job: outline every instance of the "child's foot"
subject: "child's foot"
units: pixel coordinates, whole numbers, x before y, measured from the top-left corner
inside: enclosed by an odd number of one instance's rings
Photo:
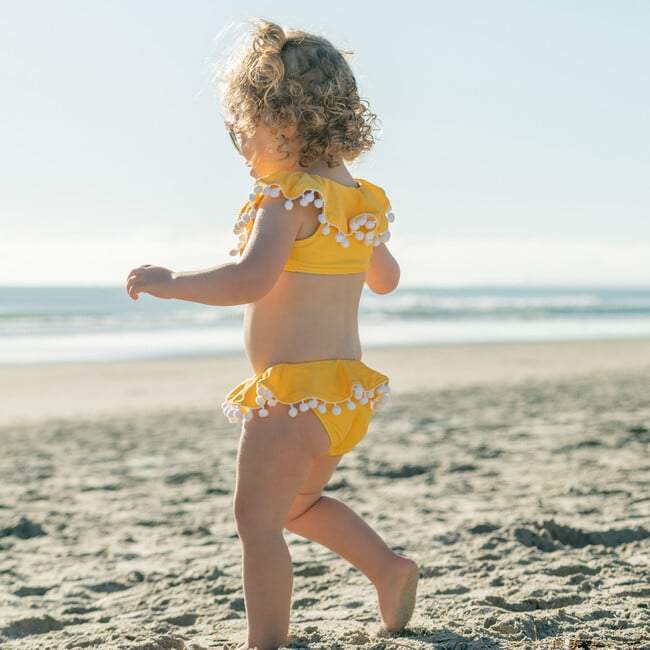
[[[398,632],[403,629],[411,618],[415,605],[419,568],[417,564],[409,559],[399,556],[393,567],[382,579],[382,583],[376,586],[378,594],[380,613],[386,630],[391,633]]]
[[[234,650],[262,650],[257,646],[253,646],[246,642],[240,645],[233,649]],[[281,646],[274,646],[274,649],[276,649]]]

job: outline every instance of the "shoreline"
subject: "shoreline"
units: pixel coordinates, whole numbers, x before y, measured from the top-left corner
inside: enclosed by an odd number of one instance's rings
[[[235,385],[252,374],[244,353],[230,353],[220,356],[134,361],[0,365],[0,392],[3,396],[3,405],[0,411],[0,426],[52,419],[63,419],[179,409],[214,409],[218,414],[223,396]],[[363,362],[389,375],[393,393],[397,395],[418,392],[427,392],[497,383],[507,385],[530,381],[554,380],[595,373],[617,373],[650,369],[650,339],[605,339],[576,341],[439,344],[369,347],[364,351]]]

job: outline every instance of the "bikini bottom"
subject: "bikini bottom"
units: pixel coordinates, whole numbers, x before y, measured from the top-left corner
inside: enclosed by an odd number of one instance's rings
[[[289,417],[297,417],[299,413],[311,410],[320,421],[329,436],[331,444],[328,455],[339,455],[351,451],[365,436],[372,413],[388,401],[390,389],[386,376],[371,369],[359,360],[324,360],[298,363],[283,363],[275,365],[241,383],[228,394],[222,406],[224,413],[231,422],[247,421],[255,417],[268,417],[269,409],[279,404],[287,405]]]

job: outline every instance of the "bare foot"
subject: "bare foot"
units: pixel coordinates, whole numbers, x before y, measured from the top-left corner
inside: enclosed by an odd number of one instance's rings
[[[393,566],[382,578],[381,583],[375,585],[377,590],[381,616],[386,630],[391,633],[398,632],[404,628],[412,616],[415,605],[419,568],[417,564],[411,560],[397,555]]]

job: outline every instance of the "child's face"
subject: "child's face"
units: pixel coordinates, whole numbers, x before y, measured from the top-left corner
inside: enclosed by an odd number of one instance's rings
[[[241,135],[239,137],[241,152],[251,170],[250,175],[256,179],[278,171],[285,171],[293,169],[297,162],[297,156],[292,154],[291,139],[294,134],[286,130],[283,134],[289,138],[289,143],[284,147],[285,151],[278,151],[279,142],[277,137],[269,127],[259,124],[251,136]]]

